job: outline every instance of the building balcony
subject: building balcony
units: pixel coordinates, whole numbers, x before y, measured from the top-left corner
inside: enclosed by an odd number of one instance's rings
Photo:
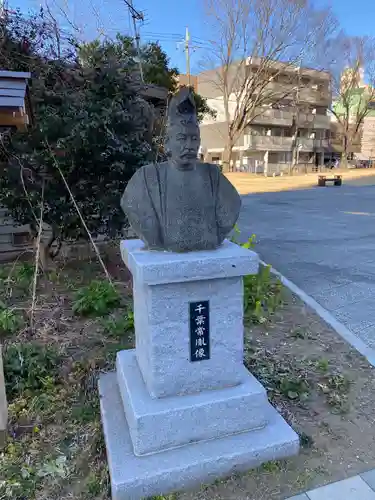
[[[324,90],[317,90],[310,88],[302,88],[299,92],[299,98],[300,102],[306,102],[304,103],[314,104],[318,106],[329,106],[331,102],[331,95],[328,89]]]
[[[305,114],[300,113],[299,116],[299,127],[303,128],[316,129],[323,129],[330,130],[330,117],[326,115],[312,114],[313,113]]]
[[[330,141],[327,139],[317,139],[301,138],[297,138],[297,143],[300,147],[301,152],[302,151],[314,151],[322,149],[325,149],[330,147]]]
[[[329,88],[320,89],[309,87],[298,87],[298,84],[275,82],[269,82],[265,87],[265,91],[270,93],[270,99],[273,100],[283,99],[302,102],[303,103],[314,104],[318,106],[329,106],[331,102],[331,93]]]
[[[293,147],[293,138],[289,137],[267,136],[246,134],[244,137],[244,147],[249,150],[262,151],[291,151]],[[329,141],[326,139],[319,139],[297,138],[297,144],[301,151],[313,151],[329,147]]]
[[[285,127],[291,127],[293,123],[294,112],[290,111],[274,109],[268,108],[256,110],[259,114],[251,123],[255,125],[269,125]],[[330,129],[330,118],[326,115],[319,115],[311,113],[308,114],[300,113],[298,115],[298,124],[301,128],[320,129]]]
[[[281,110],[268,108],[264,109],[259,109],[255,112],[260,114],[253,119],[252,121],[253,124],[266,125],[273,125],[291,127],[293,122],[293,112]]]

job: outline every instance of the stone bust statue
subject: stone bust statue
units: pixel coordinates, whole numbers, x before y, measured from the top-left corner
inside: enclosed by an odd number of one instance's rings
[[[184,252],[213,249],[218,248],[237,222],[241,206],[241,200],[237,191],[215,165],[200,162],[197,158],[200,144],[200,134],[194,100],[188,88],[182,88],[171,99],[168,106],[166,148],[169,154],[170,160],[162,163],[146,165],[136,171],[127,186],[121,200],[121,206],[135,232],[149,249],[179,252]]]

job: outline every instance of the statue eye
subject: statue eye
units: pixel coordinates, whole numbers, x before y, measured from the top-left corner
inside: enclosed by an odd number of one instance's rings
[[[177,136],[177,140],[182,141],[182,140],[186,140],[186,135],[182,134],[178,134]]]

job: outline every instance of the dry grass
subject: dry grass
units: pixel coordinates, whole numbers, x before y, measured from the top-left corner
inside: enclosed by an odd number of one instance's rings
[[[274,192],[309,188],[317,186],[317,179],[319,174],[315,173],[310,173],[306,175],[302,175],[275,177],[266,177],[259,175],[256,176],[244,173],[228,173],[226,175],[242,196],[243,195],[251,193]],[[368,182],[374,184],[375,171],[372,169],[366,169],[356,170],[352,169],[339,173],[343,175],[343,184],[349,182],[358,185],[364,185]]]

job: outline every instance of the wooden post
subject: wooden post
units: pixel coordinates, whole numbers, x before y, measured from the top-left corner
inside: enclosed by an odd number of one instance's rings
[[[0,449],[4,448],[6,442],[8,414],[7,403],[5,385],[4,373],[3,368],[2,351],[2,347],[0,344]]]

